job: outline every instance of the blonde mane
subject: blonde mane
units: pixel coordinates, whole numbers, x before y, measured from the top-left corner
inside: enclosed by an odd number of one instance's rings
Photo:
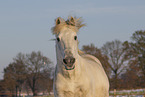
[[[78,32],[78,30],[82,27],[86,25],[81,23],[83,22],[82,19],[83,18],[79,18],[73,17],[72,16],[70,17],[66,20],[65,20],[60,17],[59,16],[56,20],[56,24],[52,29],[52,33],[57,35],[61,30],[62,29],[65,27],[67,27],[71,29],[76,32]]]

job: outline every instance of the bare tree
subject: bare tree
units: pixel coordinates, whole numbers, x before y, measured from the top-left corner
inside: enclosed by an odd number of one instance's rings
[[[38,83],[39,89],[40,91],[44,93],[43,94],[49,93],[49,95],[51,91],[52,93],[53,83],[53,78],[52,80],[49,76],[46,78],[47,77],[39,79],[38,81],[39,85]]]
[[[124,72],[125,69],[126,71],[128,59],[125,58],[126,53],[124,49],[123,44],[120,42],[122,41],[116,40],[115,41],[109,42],[106,43],[102,48],[103,55],[104,53],[109,59],[109,66],[112,72],[112,77],[111,75],[112,79],[111,81],[112,85],[110,85],[114,88],[118,88],[119,86],[117,85],[119,85],[118,81],[120,74]]]
[[[17,97],[17,92],[19,89],[19,95],[21,92],[23,84],[24,85],[28,85],[32,91],[34,96],[36,96],[39,89],[38,81],[39,82],[41,81],[42,83],[45,82],[44,85],[42,85],[41,86],[47,88],[44,90],[47,90],[49,87],[48,88],[45,87],[48,86],[49,85],[45,85],[46,84],[46,80],[47,78],[49,84],[49,80],[48,79],[50,79],[51,71],[53,70],[53,66],[52,63],[47,57],[43,56],[41,52],[39,51],[37,52],[33,52],[30,54],[24,54],[20,53],[14,58],[14,62],[9,64],[4,70],[4,80],[5,84],[7,84],[6,88],[10,91],[12,92],[16,92],[16,97]]]
[[[6,89],[6,86],[4,80],[0,80],[0,93],[4,93]]]
[[[136,68],[139,70],[137,70],[137,74],[138,78],[141,78],[136,80],[139,82],[136,82],[141,84],[141,88],[145,87],[145,82],[144,84],[145,76],[145,31],[139,30],[141,31],[137,31],[134,33],[133,34],[131,38],[133,40],[130,42],[126,41],[125,43],[124,41],[124,45],[126,49],[128,54],[127,53],[127,57],[128,57],[133,60],[130,60],[130,63],[131,63],[133,64],[130,64],[131,66],[130,67],[136,66],[134,67],[137,67],[132,69],[132,71],[135,71]],[[133,61],[137,61],[135,62]],[[133,63],[131,62],[133,62],[135,63]],[[139,84],[138,86],[140,86]]]
[[[21,64],[18,62],[15,63],[15,62],[11,63],[10,62],[9,66],[4,69],[4,80],[6,85],[7,83],[6,87],[7,89],[14,92],[15,90],[16,92],[16,97],[17,97],[17,94],[19,88],[19,95],[21,92],[22,84],[24,83],[26,76],[25,77],[26,74],[25,69],[25,65],[23,64]]]
[[[132,89],[139,88],[143,88],[141,84],[140,85],[140,81],[141,81],[139,76],[138,75],[139,71],[139,67],[136,65],[138,61],[139,60],[133,59],[135,60],[132,60],[128,63],[129,67],[124,74],[121,75],[121,79],[122,79],[120,83],[122,87],[120,88],[125,89]]]
[[[16,80],[17,84],[16,88],[17,86],[16,90],[18,87],[19,91],[19,96],[20,96],[22,88],[22,86],[26,79],[26,74],[27,74],[25,62],[24,63],[25,58],[24,54],[20,53],[18,53],[16,57],[13,59],[15,64],[14,68],[15,66]],[[16,92],[17,94],[17,89]]]
[[[131,44],[132,47],[134,51],[135,51],[138,56],[138,66],[140,67],[141,75],[145,81],[145,31],[140,30],[142,31],[137,31],[133,34],[131,38],[132,38],[133,42]]]
[[[27,82],[33,93],[33,96],[36,96],[38,91],[38,84],[37,86],[39,79],[45,78],[46,76],[50,76],[51,71],[53,67],[52,63],[47,57],[43,56],[41,52],[39,51],[37,52],[33,52],[30,54],[26,54],[26,58],[25,63],[27,66]]]

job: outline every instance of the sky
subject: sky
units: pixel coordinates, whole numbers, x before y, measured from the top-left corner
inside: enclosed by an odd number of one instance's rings
[[[138,30],[145,30],[145,0],[0,0],[0,79],[4,78],[3,77],[3,71],[9,64],[13,62],[13,58],[20,52],[25,54],[34,51],[42,51],[43,55],[48,57],[54,64],[56,64],[55,51],[55,42],[50,40],[55,38],[51,32],[51,28],[55,25],[55,21],[54,21],[57,17],[61,17],[67,19],[68,16],[72,16],[81,17],[86,25],[86,27],[80,29],[78,34],[78,38],[80,42],[79,46],[80,50],[83,45],[88,45],[92,43],[97,47],[100,48],[107,42],[117,39],[123,42],[124,41],[129,40],[133,33]]]

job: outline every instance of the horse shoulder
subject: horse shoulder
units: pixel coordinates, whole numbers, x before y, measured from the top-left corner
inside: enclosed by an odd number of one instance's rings
[[[88,66],[87,69],[90,68],[91,70],[92,71],[88,70],[89,76],[90,77],[92,77],[91,79],[94,81],[93,86],[95,86],[98,92],[99,91],[100,91],[100,87],[101,88],[105,89],[106,90],[101,90],[101,91],[108,91],[109,89],[109,84],[107,76],[101,63],[97,58],[93,56],[88,54],[83,54],[85,55],[80,55],[86,60],[87,60],[97,63],[97,64],[92,65],[92,68],[89,64],[89,68]],[[98,68],[94,68],[94,65],[100,66]],[[92,72],[94,74],[93,77],[92,76]],[[96,83],[97,80],[98,83]],[[97,77],[94,77],[95,76]]]

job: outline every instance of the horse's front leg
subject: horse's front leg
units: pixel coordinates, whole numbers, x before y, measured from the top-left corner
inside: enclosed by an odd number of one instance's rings
[[[59,92],[54,92],[54,97],[65,97],[63,93]]]
[[[59,93],[57,97],[64,97],[66,96],[62,93]]]

